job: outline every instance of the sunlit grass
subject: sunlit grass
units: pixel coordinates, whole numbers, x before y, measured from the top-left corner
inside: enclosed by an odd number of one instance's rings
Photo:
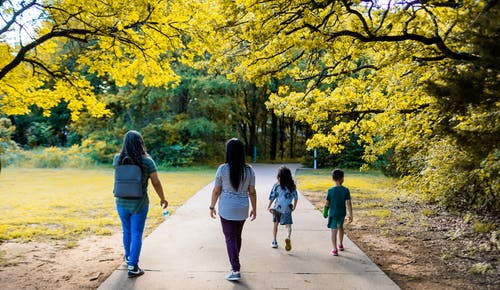
[[[353,204],[353,208],[358,211],[364,209],[364,215],[380,217],[384,217],[388,215],[388,211],[382,209],[392,197],[393,192],[394,180],[385,176],[381,173],[375,172],[346,171],[343,185],[349,188]],[[328,188],[333,187],[335,184],[331,177],[331,170],[322,170],[299,170],[296,175],[297,185],[300,191],[306,195],[310,199],[314,202],[319,200],[321,204],[325,198]]]
[[[92,235],[109,235],[120,230],[120,222],[116,212],[114,197],[112,193],[113,181],[113,171],[109,169],[96,169],[92,170],[74,169],[33,169],[7,168],[2,170],[0,177],[0,209],[2,213],[0,217],[0,240],[20,240],[24,241],[48,239],[76,239],[83,236]],[[184,170],[180,172],[160,172],[160,176],[172,213],[190,197],[214,178],[215,169],[197,169],[194,171]],[[159,200],[151,184],[149,188],[150,208],[146,229],[148,233],[159,224],[163,219],[159,205]]]
[[[351,193],[354,194],[372,195],[374,197],[381,197],[386,190],[392,186],[393,180],[380,173],[370,172],[366,173],[355,171],[346,171],[344,179],[345,180],[343,185],[351,189]],[[331,177],[331,170],[325,170],[299,170],[297,173],[297,182],[300,189],[308,191],[324,191],[326,195],[327,189],[335,185]]]

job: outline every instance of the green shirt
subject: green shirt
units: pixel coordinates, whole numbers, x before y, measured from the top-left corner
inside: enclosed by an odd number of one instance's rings
[[[329,214],[330,217],[336,217],[340,218],[346,216],[346,200],[351,200],[349,189],[343,186],[334,186],[328,190],[326,198],[330,203]]]
[[[148,182],[150,174],[157,172],[157,167],[153,159],[148,155],[142,155],[142,183],[143,197],[138,199],[115,198],[117,205],[126,209],[132,213],[137,213],[142,210],[145,206],[149,205],[148,192]],[[113,167],[117,168],[118,162],[119,154],[114,156]]]

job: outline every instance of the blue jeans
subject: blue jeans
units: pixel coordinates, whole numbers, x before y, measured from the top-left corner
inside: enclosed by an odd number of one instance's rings
[[[126,209],[118,205],[117,206],[117,210],[121,220],[123,233],[123,243],[125,252],[125,256],[128,257],[129,262],[128,264],[132,266],[138,265],[139,257],[142,245],[142,237],[144,229],[148,211],[148,206],[145,206],[140,212],[136,213],[131,213]]]

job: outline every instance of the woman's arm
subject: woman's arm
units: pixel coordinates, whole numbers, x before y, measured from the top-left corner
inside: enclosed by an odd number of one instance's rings
[[[161,208],[165,208],[168,206],[168,202],[165,198],[162,185],[157,173],[158,172],[155,172],[150,174],[151,181],[154,188],[156,192],[160,199],[160,205],[163,207]]]
[[[250,217],[251,221],[255,220],[257,212],[256,205],[257,199],[255,186],[249,186],[249,196],[252,208],[250,212]]]
[[[212,191],[212,195],[210,207],[210,213],[211,217],[215,219],[217,214],[216,209],[215,211],[215,206],[219,197],[220,196],[222,187],[220,186],[214,186],[213,190]]]

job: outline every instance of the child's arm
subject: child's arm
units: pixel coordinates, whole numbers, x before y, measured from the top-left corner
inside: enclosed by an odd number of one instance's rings
[[[267,208],[270,213],[273,213],[275,209],[271,208],[273,202],[277,199],[277,195],[276,190],[277,184],[275,184],[272,189],[269,196],[269,203]]]
[[[323,210],[323,217],[326,218],[328,217],[328,213],[330,205],[330,201],[328,200],[327,199]]]
[[[274,200],[275,199],[271,199],[270,198],[269,203],[267,208],[270,213],[273,213],[274,210],[271,208],[272,204]]]
[[[291,209],[293,212],[296,208],[296,207],[298,200],[298,193],[296,189],[294,191],[293,189],[292,195],[294,202],[293,200],[293,205]]]
[[[353,221],[353,215],[352,208],[352,204],[350,199],[346,200],[346,202],[347,208],[349,212],[348,221],[351,222]]]

